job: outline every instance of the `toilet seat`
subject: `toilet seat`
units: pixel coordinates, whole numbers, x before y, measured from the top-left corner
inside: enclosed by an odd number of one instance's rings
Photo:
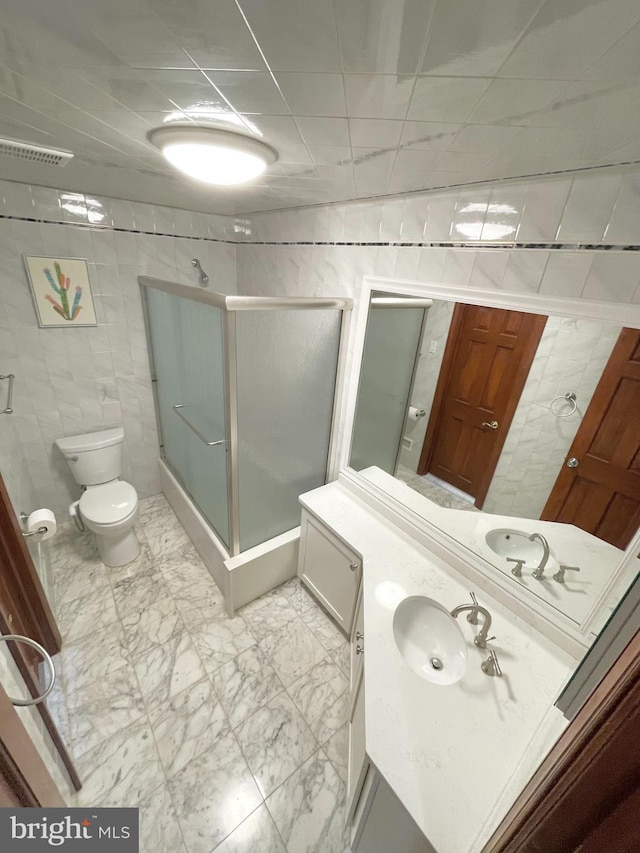
[[[88,488],[80,497],[79,508],[82,516],[87,522],[99,525],[111,525],[121,523],[136,513],[138,503],[136,489],[126,481],[116,480],[109,483],[99,485]]]

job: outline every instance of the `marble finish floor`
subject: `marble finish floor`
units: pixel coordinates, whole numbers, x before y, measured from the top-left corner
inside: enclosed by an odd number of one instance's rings
[[[140,807],[141,853],[343,853],[349,849],[345,820],[349,648],[347,639],[295,579],[241,609],[233,620],[226,615],[222,596],[165,499],[160,495],[141,500],[136,530],[143,547],[137,561],[121,569],[109,569],[99,560],[92,536],[65,524],[51,543],[55,607],[65,646],[56,660],[61,682],[49,705],[74,758],[84,785],[71,805]]]
[[[415,491],[430,499],[439,506],[470,511],[478,511],[476,507],[472,503],[465,499],[432,481],[425,476],[419,475],[403,465],[399,465],[395,476]]]

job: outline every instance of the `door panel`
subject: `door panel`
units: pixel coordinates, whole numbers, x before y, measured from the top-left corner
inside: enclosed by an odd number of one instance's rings
[[[456,305],[418,471],[420,475],[429,472],[476,498],[476,506],[482,506],[524,384],[546,321],[543,316],[470,305]],[[495,429],[490,426],[495,420],[499,424]]]
[[[65,805],[64,801],[35,746],[4,690],[0,684],[0,807],[61,807]]]
[[[541,519],[571,523],[620,548],[625,548],[640,524],[640,331],[624,328],[621,333],[567,456],[578,460],[578,466],[571,468],[563,466],[542,514]]]

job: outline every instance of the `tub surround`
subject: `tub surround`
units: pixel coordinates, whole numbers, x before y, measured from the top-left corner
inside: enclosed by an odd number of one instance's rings
[[[409,538],[353,492],[348,479],[341,475],[338,481],[302,496],[301,504],[363,556],[363,602],[364,608],[366,753],[438,853],[471,853],[479,851],[522,787],[511,783],[516,774],[523,783],[568,724],[553,704],[578,661],[443,560]],[[459,683],[444,687],[430,684],[413,673],[402,658],[394,641],[392,624],[395,608],[402,599],[412,595],[430,596],[449,610],[470,600],[469,590],[475,590],[481,603],[493,616],[491,634],[496,636],[483,651],[472,644],[477,629],[461,617],[459,623],[468,643],[467,672]],[[491,678],[480,669],[491,648],[496,651],[504,676]]]

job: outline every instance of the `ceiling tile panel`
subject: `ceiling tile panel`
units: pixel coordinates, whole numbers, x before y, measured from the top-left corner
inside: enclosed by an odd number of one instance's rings
[[[342,74],[278,73],[276,77],[290,110],[294,115],[311,116],[328,116],[343,117],[347,115]]]
[[[548,0],[532,22],[522,40],[500,70],[500,76],[523,78],[581,79],[584,72],[592,63],[630,30],[640,20],[640,6],[636,0],[561,0]]]
[[[270,72],[242,71],[226,71],[204,70],[207,77],[231,104],[236,111],[245,113],[263,113],[273,115],[287,115],[289,110]]]
[[[400,121],[369,119],[349,119],[349,126],[352,146],[356,147],[385,148],[395,148],[399,143],[404,123]]]
[[[445,150],[450,147],[457,134],[464,126],[463,124],[428,122],[407,121],[404,125],[401,141],[401,145],[419,149],[426,149]]]
[[[341,72],[341,64],[337,29],[332,4],[315,0],[239,0],[250,29],[257,40],[269,66],[275,71],[298,71]]]
[[[433,77],[419,77],[416,81],[413,95],[407,116],[409,120],[441,122],[465,122],[474,108],[491,84],[491,80],[487,78]]]
[[[500,122],[512,125],[523,125],[529,123],[537,123],[551,106],[572,84],[567,81],[537,80],[513,80],[495,79],[488,87],[484,95],[468,117],[469,122],[473,124],[488,124]]]
[[[334,0],[340,39],[344,72],[358,72],[413,75],[419,69],[435,6],[435,0]]]
[[[495,75],[511,52],[518,39],[544,0],[484,0],[480,3],[470,3],[466,0],[440,0],[437,5],[421,70],[427,74],[475,76],[486,77]]]
[[[0,157],[0,177],[48,184],[62,180],[70,191],[105,194],[220,213],[242,212],[455,185],[640,160],[640,7],[637,0],[487,0],[479,4],[458,0],[268,0],[4,0],[0,32],[0,134],[69,149],[77,155],[64,172]],[[280,159],[252,184],[222,191],[196,184],[175,172],[146,138],[149,128],[177,120],[211,124],[255,134],[276,148]],[[498,210],[491,226],[506,227]]]
[[[203,67],[219,69],[246,69],[265,70],[265,65],[258,48],[234,0],[179,0],[146,0],[147,5],[163,23],[193,60]]]
[[[349,116],[359,118],[371,118],[404,119],[414,90],[415,77],[410,75],[399,76],[395,75],[365,75],[347,74],[344,78],[345,89],[348,112]]]
[[[350,142],[348,120],[341,118],[317,117],[296,117],[296,124],[306,143],[310,145],[349,146]]]

